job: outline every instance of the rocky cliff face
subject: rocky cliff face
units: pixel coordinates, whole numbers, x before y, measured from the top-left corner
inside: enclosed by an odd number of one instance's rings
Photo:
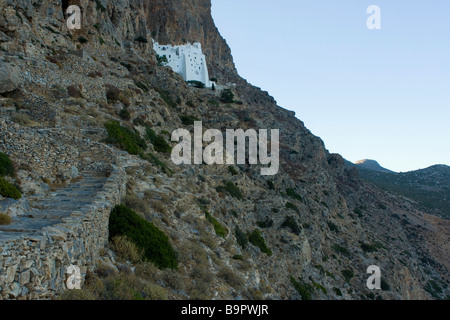
[[[17,1],[0,0],[0,66],[13,80],[2,85],[0,109],[4,128],[19,127],[59,131],[60,137],[51,143],[68,144],[76,163],[86,163],[92,156],[76,152],[77,146],[71,139],[110,145],[127,174],[127,187],[122,202],[166,233],[178,254],[179,265],[177,271],[159,270],[150,263],[124,257],[116,245],[108,244],[100,258],[86,267],[91,271],[85,282],[84,297],[119,298],[106,291],[110,277],[121,277],[125,287],[116,292],[134,292],[145,297],[166,297],[176,299],[228,299],[243,298],[297,299],[310,297],[317,299],[419,299],[442,298],[448,293],[449,222],[426,214],[409,200],[384,193],[359,179],[356,171],[346,168],[341,156],[327,152],[321,139],[314,136],[292,112],[279,107],[270,95],[251,85],[237,75],[229,49],[214,25],[210,12],[210,0],[142,1],[137,0]],[[177,128],[192,130],[192,118],[201,120],[205,129],[280,129],[280,172],[272,177],[261,176],[259,166],[174,166],[169,154],[160,149],[161,139],[170,144],[170,133]],[[39,163],[48,162],[48,151],[25,147],[36,143],[34,138],[12,132],[6,135],[1,151],[11,156],[18,175],[7,179],[20,186],[24,199],[44,201],[52,198],[51,190],[64,186],[66,191],[74,181],[65,177],[66,166],[58,164],[43,177]],[[201,42],[207,57],[211,75],[217,77],[220,84],[235,83],[231,88],[238,103],[223,103],[219,92],[189,87],[180,76],[165,67],[158,66],[151,42],[152,37],[161,43]],[[127,153],[127,144],[109,138],[104,125],[112,120],[146,139],[150,128],[159,136],[159,144],[150,138],[140,152]],[[37,292],[32,278],[28,283],[18,274],[0,270],[0,296],[4,298],[30,298],[29,292]],[[81,31],[68,31],[63,8],[70,4],[80,5],[83,16]],[[371,265],[379,265],[382,271],[382,290],[370,291],[366,286],[366,268]],[[1,199],[5,213],[18,216],[16,228],[20,228],[20,216],[29,214],[26,207],[16,210],[10,199]],[[48,297],[61,292],[46,286],[38,297]],[[9,261],[11,252],[0,251],[0,261]],[[21,150],[31,150],[30,158],[17,156]],[[17,283],[28,289],[17,292]],[[82,177],[84,167],[77,167]]]

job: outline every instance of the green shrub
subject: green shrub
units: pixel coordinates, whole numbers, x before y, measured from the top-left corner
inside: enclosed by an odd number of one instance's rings
[[[382,279],[381,277],[381,281],[380,285],[382,290],[385,291],[390,291],[390,286],[383,277]],[[436,287],[437,286],[440,290],[437,291],[442,291],[439,286],[440,285],[438,285],[432,280],[429,282],[434,282],[436,284],[435,289]]]
[[[7,225],[11,224],[12,220],[10,216],[6,214],[2,213],[0,213],[0,225]]]
[[[124,235],[138,247],[143,251],[143,259],[154,263],[158,268],[162,269],[167,268],[176,269],[178,264],[177,260],[176,253],[170,244],[167,236],[154,225],[142,218],[132,210],[122,205],[118,205],[111,211],[109,222],[109,238],[111,241],[114,237]]]
[[[289,188],[287,189],[286,190],[286,194],[291,197],[302,202],[303,200],[303,198],[299,195],[296,193],[294,189]]]
[[[125,109],[122,109],[119,113],[119,117],[123,119],[123,120],[127,120],[127,121],[131,119],[131,115],[129,111]]]
[[[242,255],[235,255],[231,258],[234,260],[237,260],[244,261],[244,259]]]
[[[227,103],[233,103],[234,101],[234,96],[233,92],[229,89],[224,89],[221,93],[221,98],[222,102]]]
[[[342,274],[344,277],[347,283],[349,283],[352,278],[354,277],[354,273],[353,270],[345,269],[346,270],[342,270]]]
[[[120,148],[125,150],[129,153],[134,155],[138,154],[147,148],[144,138],[143,140],[138,133],[128,128],[121,126],[118,121],[111,121],[105,124],[108,135],[106,142],[114,144]]]
[[[257,225],[261,228],[264,229],[269,228],[273,226],[273,220],[269,219],[264,220],[266,221],[257,221]]]
[[[235,232],[236,239],[238,244],[243,248],[245,249],[248,243],[248,239],[244,232],[238,227],[236,227]]]
[[[148,92],[149,90],[149,89],[143,82],[136,80],[138,81],[134,81],[135,85],[144,92]]]
[[[220,105],[219,101],[212,99],[208,101],[209,104],[213,106],[218,107]]]
[[[294,204],[290,202],[287,202],[286,204],[286,208],[293,210],[299,214],[300,214],[300,209]]]
[[[8,155],[0,152],[0,176],[2,177],[8,175],[12,176],[14,173],[14,168],[13,164]]]
[[[338,296],[342,296],[342,293],[340,289],[336,287],[334,287],[333,290],[336,294]]]
[[[11,198],[17,200],[21,198],[22,196],[19,190],[13,185],[4,179],[0,177],[0,195],[1,195],[6,198]]]
[[[213,225],[216,235],[224,238],[228,235],[228,231],[226,227],[222,226],[206,209],[205,211],[205,216],[208,222],[209,222]]]
[[[205,84],[204,83],[200,81],[190,80],[191,81],[187,81],[187,84],[192,86],[196,88],[205,88]]]
[[[78,42],[82,43],[80,44],[84,44],[88,43],[88,39],[84,38],[86,37],[80,36],[79,35]]]
[[[339,232],[339,229],[337,225],[330,221],[328,221],[327,224],[330,230],[337,233]]]
[[[96,4],[96,8],[97,10],[105,12],[106,10],[106,9],[102,4],[100,1],[101,0],[95,0]]]
[[[146,139],[148,140],[153,144],[155,151],[163,153],[167,153],[171,152],[172,148],[167,142],[163,136],[161,135],[157,135],[154,130],[147,126],[146,127]]]
[[[148,43],[148,41],[146,37],[142,36],[139,36],[134,40],[141,43]]]
[[[351,253],[348,249],[337,244],[334,244],[332,247],[335,251],[347,257],[351,257]]]
[[[268,185],[270,190],[274,190],[275,188],[274,184],[272,180],[267,180]]]
[[[324,286],[320,284],[315,282],[316,281],[312,281],[312,285],[317,289],[322,291],[325,295],[327,294],[327,290]]]
[[[160,95],[164,102],[168,105],[174,108],[177,106],[177,103],[173,100],[169,91],[158,88],[155,88],[155,89]]]
[[[269,256],[273,255],[272,254],[272,252],[270,248],[268,248],[259,230],[254,230],[249,236],[249,242],[253,244],[254,246],[258,247],[261,251],[261,252],[265,253]]]
[[[234,166],[230,165],[228,168],[230,173],[233,175],[237,175],[239,173]]]
[[[298,235],[301,233],[301,229],[293,217],[286,217],[286,218],[282,225],[281,224],[281,228],[290,228],[294,234]]]
[[[169,175],[173,174],[173,172],[167,165],[167,164],[160,160],[154,155],[151,153],[147,153],[149,154],[142,155],[141,157],[146,160],[150,162],[152,164],[160,167],[165,174]]]
[[[220,193],[220,192],[224,192],[227,193],[231,196],[238,199],[238,200],[242,200],[243,198],[243,196],[240,190],[234,183],[230,181],[226,181],[225,184],[226,185],[216,187],[216,191]]]
[[[353,212],[359,216],[357,217],[362,217],[362,210],[360,208],[356,208],[352,211],[355,211]]]
[[[312,295],[311,293],[313,289],[312,286],[299,280],[298,282],[293,276],[290,276],[290,281],[293,285],[296,290],[303,300],[310,300],[312,299]]]
[[[160,56],[161,55],[156,55],[157,62],[158,66],[162,66],[167,63],[168,63],[168,60],[166,55]]]
[[[195,120],[196,121],[201,121],[197,117],[189,115],[183,115],[179,117],[183,125],[187,126],[192,125],[194,125]]]
[[[377,252],[378,250],[379,249],[375,246],[371,244],[362,243],[361,245],[361,249],[366,253]]]

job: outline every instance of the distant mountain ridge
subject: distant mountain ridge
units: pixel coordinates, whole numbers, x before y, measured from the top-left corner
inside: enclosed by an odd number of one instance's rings
[[[365,160],[362,160],[355,162],[355,166],[356,165],[361,168],[379,172],[384,172],[393,173],[393,171],[387,169],[381,166],[377,161],[368,159],[363,159]]]
[[[416,201],[430,208],[436,209],[440,211],[440,216],[446,219],[450,219],[450,167],[446,165],[436,165],[423,169],[402,173],[397,173],[381,167],[376,160],[361,160],[354,164],[348,161],[345,163],[348,168],[354,167],[358,169],[360,177],[374,184],[382,189],[390,192],[394,192]]]

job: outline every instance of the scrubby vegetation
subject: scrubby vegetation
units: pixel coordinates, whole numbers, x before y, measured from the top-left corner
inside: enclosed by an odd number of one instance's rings
[[[195,120],[196,121],[201,121],[197,117],[189,115],[182,115],[181,114],[180,119],[183,125],[187,126],[192,125],[194,125]]]
[[[253,244],[254,246],[258,247],[261,251],[261,252],[265,253],[269,256],[273,255],[272,254],[272,252],[270,248],[268,248],[259,230],[254,230],[249,236],[249,242]]]
[[[343,275],[346,282],[349,283],[350,281],[354,276],[354,274],[353,270],[345,269],[346,270],[342,270],[342,275]]]
[[[286,194],[291,197],[302,202],[303,200],[303,198],[299,195],[296,193],[294,189],[289,188],[287,189],[286,190]]]
[[[14,173],[14,168],[13,164],[8,155],[5,154],[0,152],[0,176],[2,177],[8,175],[12,176]]]
[[[243,198],[243,196],[240,190],[233,182],[229,181],[225,181],[225,185],[220,186],[216,187],[216,191],[220,193],[221,192],[227,193],[231,196],[237,199],[242,200]]]
[[[236,239],[238,244],[243,248],[245,249],[248,243],[248,239],[245,233],[238,227],[236,227],[235,232]]]
[[[296,290],[303,300],[312,300],[312,293],[313,289],[311,285],[308,284],[303,282],[299,279],[298,281],[292,276],[290,276],[290,281],[293,285]]]
[[[11,198],[17,200],[21,198],[21,192],[13,185],[4,179],[5,178],[0,177],[0,195],[7,198]]]
[[[228,234],[228,229],[222,225],[206,210],[205,211],[205,216],[208,222],[209,222],[213,225],[216,235],[225,238]]]
[[[7,225],[11,224],[12,220],[10,216],[6,214],[2,213],[0,213],[0,225]]]
[[[299,214],[300,214],[300,209],[294,204],[290,202],[287,202],[286,204],[286,208],[293,210]]]
[[[146,153],[148,154],[144,154],[141,156],[142,158],[147,160],[148,161],[152,164],[160,167],[163,172],[168,175],[174,174],[173,173],[173,171],[169,168],[167,164],[157,158],[154,154],[150,153]]]
[[[341,254],[347,257],[351,257],[351,253],[348,249],[337,244],[334,244],[332,247],[336,252]]]
[[[147,139],[153,144],[155,151],[163,153],[167,153],[171,152],[172,148],[165,139],[162,135],[157,135],[154,130],[147,126],[146,127],[146,139]]]
[[[160,230],[156,226],[142,218],[132,210],[122,205],[114,207],[110,215],[109,226],[109,239],[111,240],[118,236],[125,236],[136,245],[139,249],[143,250],[143,260],[152,262],[158,267],[162,269],[167,268],[176,269],[178,264],[175,251],[170,244],[167,236]]]
[[[289,216],[288,218],[287,216],[281,227],[282,228],[289,228],[294,234],[298,235],[301,233],[301,229],[298,225],[294,218]]]
[[[231,89],[224,89],[221,93],[221,101],[224,103],[233,103],[234,101],[234,95]]]
[[[125,150],[129,153],[135,155],[147,149],[147,146],[144,139],[142,139],[138,133],[126,127],[121,126],[118,121],[111,121],[107,123],[106,122],[105,126],[108,136],[105,142],[114,144],[118,147]]]

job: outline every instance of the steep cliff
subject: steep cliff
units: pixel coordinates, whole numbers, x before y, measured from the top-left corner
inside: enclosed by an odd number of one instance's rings
[[[54,197],[53,191],[70,189],[77,181],[78,175],[71,176],[72,171],[88,178],[91,173],[83,164],[94,158],[100,162],[102,157],[86,153],[77,141],[95,142],[114,152],[114,160],[103,158],[104,165],[120,164],[127,174],[126,192],[121,201],[164,232],[177,253],[178,270],[160,270],[138,255],[126,255],[117,242],[112,241],[94,255],[87,268],[82,297],[103,298],[163,297],[175,299],[263,299],[375,299],[418,299],[443,298],[449,294],[449,222],[426,214],[415,203],[403,198],[387,194],[360,180],[354,170],[347,170],[342,156],[328,153],[321,139],[314,136],[292,112],[281,108],[269,94],[251,85],[237,75],[230,49],[213,23],[210,0],[144,1],[140,0],[14,1],[0,0],[0,62],[15,81],[2,92],[1,100],[2,133],[0,151],[9,155],[15,164],[17,176],[6,178],[21,188],[24,197],[19,202],[1,198],[3,211],[13,217],[13,224],[0,240],[7,239],[23,227],[20,222],[38,202],[46,202]],[[272,177],[260,176],[260,166],[174,165],[165,145],[174,146],[169,134],[180,127],[191,130],[194,119],[202,120],[204,129],[280,129],[280,172]],[[179,44],[197,41],[201,43],[207,58],[211,76],[233,91],[235,103],[222,102],[219,91],[189,87],[180,76],[166,67],[159,66],[152,48],[152,38],[161,43]],[[0,272],[0,296],[4,298],[46,298],[58,295],[63,283],[53,287],[51,273],[25,279],[28,269],[39,269],[39,262],[23,263],[19,260]],[[66,28],[65,6],[79,4],[83,17],[81,30],[71,31]],[[371,291],[366,286],[366,268],[376,264],[382,269],[382,290]],[[49,147],[38,148],[32,132],[52,132]],[[58,144],[70,150],[70,159],[59,152],[54,166],[47,150],[61,150]],[[17,253],[0,250],[0,263],[13,261]],[[122,287],[112,292],[107,290],[115,277],[121,279]],[[53,264],[64,272],[65,265],[59,260]],[[63,296],[73,298],[76,294],[68,290]],[[22,150],[28,150],[29,157],[19,156]],[[73,261],[86,261],[68,253]],[[48,260],[60,259],[49,255]]]

